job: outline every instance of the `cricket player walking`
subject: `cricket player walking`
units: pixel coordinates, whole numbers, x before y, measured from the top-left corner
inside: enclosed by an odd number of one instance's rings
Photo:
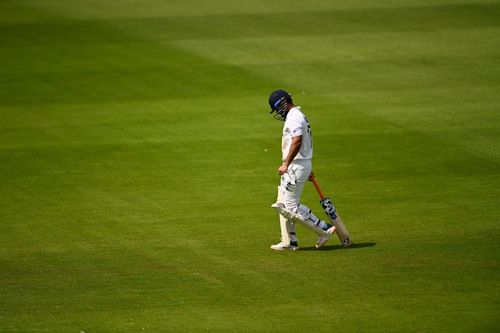
[[[310,230],[317,234],[319,238],[316,245],[317,249],[324,245],[335,231],[335,227],[316,217],[308,207],[300,203],[300,199],[304,186],[311,174],[312,168],[313,146],[312,134],[310,124],[299,106],[294,105],[290,94],[283,90],[275,90],[269,98],[269,103],[275,119],[284,121],[282,137],[282,163],[277,170],[281,177],[277,200],[271,207],[277,210],[279,214],[281,233],[281,242],[270,247],[274,250],[299,250],[295,223],[300,223]]]

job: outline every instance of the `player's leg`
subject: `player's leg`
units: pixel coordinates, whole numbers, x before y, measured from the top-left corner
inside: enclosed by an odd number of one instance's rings
[[[305,167],[301,164],[294,163],[290,165],[288,172],[281,177],[280,185],[282,198],[281,202],[291,211],[296,211],[299,204],[301,195],[303,191],[304,186],[308,179],[310,173],[307,169],[308,162]],[[294,221],[288,219],[288,231],[291,243],[290,244],[298,249],[298,240],[296,234],[296,229]]]
[[[310,229],[319,235],[323,235],[325,231],[326,231],[332,227],[332,225],[327,223],[323,220],[321,220],[315,216],[311,209],[303,204],[300,204],[297,210],[297,214],[301,215],[301,220],[305,222]]]
[[[284,249],[297,250],[298,248],[298,243],[295,230],[295,225],[291,222],[284,216],[280,214],[279,216],[280,222],[281,237],[281,241],[277,244],[271,245],[271,249],[276,250],[286,250]],[[285,189],[280,185],[278,188],[277,204],[284,205]]]
[[[315,216],[313,212],[306,206],[300,203],[297,214],[301,215],[304,224],[311,230],[319,235],[319,238],[316,244],[317,249],[318,248],[324,245],[329,239],[331,235],[335,233],[336,227],[322,220]]]
[[[315,247],[320,247],[326,243],[331,235],[335,232],[335,227],[316,217],[312,211],[306,206],[300,203],[300,199],[305,185],[308,180],[312,167],[310,161],[300,161],[291,165],[288,173],[282,176],[281,185],[283,190],[282,194],[284,209],[289,212],[294,213],[288,217],[289,221],[301,223],[307,228],[320,236],[318,241]]]
[[[333,226],[320,219],[316,217],[308,207],[302,204],[299,205],[297,212],[293,212],[289,210],[281,203],[274,203],[271,207],[275,209],[279,212],[280,216],[282,216],[287,220],[293,223],[298,223],[302,224],[307,228],[314,232],[320,236],[323,236],[329,230],[333,227]]]

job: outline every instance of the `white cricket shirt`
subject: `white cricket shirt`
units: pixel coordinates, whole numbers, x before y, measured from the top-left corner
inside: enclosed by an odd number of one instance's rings
[[[285,160],[288,154],[292,142],[292,138],[298,136],[302,136],[302,141],[300,150],[294,160],[311,160],[313,155],[312,134],[310,125],[306,117],[301,111],[300,107],[298,106],[289,110],[284,124],[282,138],[282,159]]]

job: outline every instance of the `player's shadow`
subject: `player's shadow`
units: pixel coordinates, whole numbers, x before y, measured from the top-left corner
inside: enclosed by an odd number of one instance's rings
[[[372,247],[376,246],[376,242],[366,242],[362,243],[355,243],[353,244],[349,247],[345,247],[339,244],[337,245],[326,245],[318,249],[314,246],[306,247],[300,247],[300,251],[323,251],[344,250],[348,250],[362,248]]]

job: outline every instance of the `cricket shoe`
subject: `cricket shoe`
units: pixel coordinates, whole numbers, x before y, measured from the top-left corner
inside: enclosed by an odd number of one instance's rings
[[[317,245],[316,243],[316,248],[319,248],[323,246],[335,232],[337,227],[333,226],[324,232],[326,233],[318,239]]]
[[[286,250],[290,250],[294,251],[299,249],[298,243],[295,241],[296,242],[291,241],[289,246],[286,245],[282,242],[278,243],[278,244],[272,245],[269,247],[273,250],[279,251]]]

